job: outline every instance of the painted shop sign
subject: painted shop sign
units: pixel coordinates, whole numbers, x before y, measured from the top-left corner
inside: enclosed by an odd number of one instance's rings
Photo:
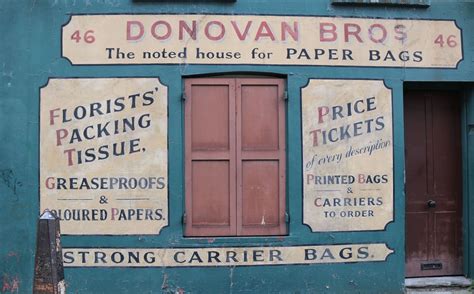
[[[73,15],[68,23],[62,28],[62,55],[73,64],[81,65],[94,64],[217,64],[304,65],[445,68],[456,68],[463,57],[461,31],[453,20],[370,19],[372,18],[361,18],[284,16],[240,15]]]
[[[158,234],[162,227],[168,224],[167,133],[167,88],[156,78],[72,78],[68,79],[50,79],[47,85],[40,91],[40,210],[49,209],[56,213],[61,219],[61,230],[63,234],[81,235],[94,234]]]
[[[392,99],[391,90],[387,88],[382,80],[324,80],[312,79],[302,91],[303,185],[303,213],[304,223],[310,226],[313,232],[330,231],[350,231],[383,230],[388,222],[393,221],[393,149],[392,126]]]
[[[314,246],[270,247],[246,247],[224,248],[69,248],[63,249],[63,261],[65,267],[185,267],[248,266],[271,265],[343,263],[385,261],[392,252],[383,242],[373,244],[357,244]]]

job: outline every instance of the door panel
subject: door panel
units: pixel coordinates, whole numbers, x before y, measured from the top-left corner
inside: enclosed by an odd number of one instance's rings
[[[456,219],[456,212],[440,212],[435,214],[435,225],[438,229],[438,233],[436,234],[435,247],[435,256],[437,256],[441,259],[446,259],[452,256],[456,255],[456,246],[457,248],[456,240],[457,238],[456,233],[457,229],[454,222],[451,220]]]
[[[406,223],[416,223],[418,226],[408,226],[407,224],[406,231],[407,236],[406,241],[406,258],[409,260],[423,261],[428,259],[428,253],[429,249],[428,246],[429,234],[428,230],[429,226],[429,214],[422,212],[420,213],[407,213],[406,218]]]
[[[462,210],[461,136],[460,101],[459,96],[456,92],[431,91],[413,91],[405,93],[405,119],[406,199],[406,273],[408,277],[423,276],[462,275]]]

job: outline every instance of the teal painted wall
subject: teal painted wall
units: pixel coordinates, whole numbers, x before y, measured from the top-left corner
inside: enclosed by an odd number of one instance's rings
[[[66,236],[62,238],[63,247],[114,247],[247,246],[280,245],[384,242],[395,251],[385,262],[346,264],[325,264],[305,266],[190,268],[146,268],[142,269],[110,268],[81,268],[64,270],[69,293],[173,293],[180,289],[194,293],[355,293],[399,293],[403,291],[404,273],[404,194],[403,87],[405,81],[452,82],[474,82],[474,3],[470,1],[433,1],[429,8],[385,6],[332,6],[329,1],[303,0],[238,0],[234,3],[196,2],[109,0],[1,0],[0,5],[0,150],[0,284],[0,291],[7,292],[18,287],[18,293],[30,293],[32,287],[37,218],[39,213],[38,178],[39,88],[47,83],[49,77],[158,77],[169,89],[169,226],[157,236]],[[60,38],[61,26],[67,22],[71,13],[207,13],[307,15],[429,19],[454,19],[463,30],[464,59],[456,70],[440,69],[367,68],[274,66],[141,65],[125,66],[73,66],[61,57]],[[181,219],[183,212],[183,137],[182,77],[191,75],[228,72],[246,72],[275,73],[287,76],[289,98],[287,107],[288,157],[287,195],[290,215],[289,236],[282,238],[242,238],[184,239]],[[311,78],[354,78],[383,79],[393,90],[395,221],[387,226],[386,231],[342,233],[311,233],[308,227],[302,224],[300,89]],[[472,130],[467,126],[466,170],[474,166]],[[470,125],[474,120],[472,90],[468,98],[467,120]],[[467,253],[467,271],[474,268],[473,254]],[[468,232],[472,230],[474,212],[467,216]],[[471,232],[466,248],[472,248],[474,236]],[[467,183],[474,184],[471,177],[466,177]]]

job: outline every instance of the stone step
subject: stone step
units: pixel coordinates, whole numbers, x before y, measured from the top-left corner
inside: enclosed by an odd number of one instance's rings
[[[449,276],[447,277],[433,277],[413,278],[409,278],[405,279],[406,294],[407,293],[413,294],[418,293],[432,293],[443,294],[448,293],[463,294],[474,293],[473,288],[473,282],[469,279],[465,277],[459,276]]]

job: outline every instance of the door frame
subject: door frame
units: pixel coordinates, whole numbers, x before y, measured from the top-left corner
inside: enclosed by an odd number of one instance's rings
[[[469,177],[470,174],[474,175],[474,83],[468,83],[446,82],[442,83],[436,82],[409,82],[405,81],[403,85],[403,101],[405,101],[405,90],[438,90],[455,91],[459,92],[461,101],[461,135],[461,157],[462,163],[461,167],[462,173],[462,209],[463,215],[462,219],[463,257],[463,275],[474,279],[474,257],[469,253],[474,253],[474,195],[471,195],[474,188],[474,179]]]

